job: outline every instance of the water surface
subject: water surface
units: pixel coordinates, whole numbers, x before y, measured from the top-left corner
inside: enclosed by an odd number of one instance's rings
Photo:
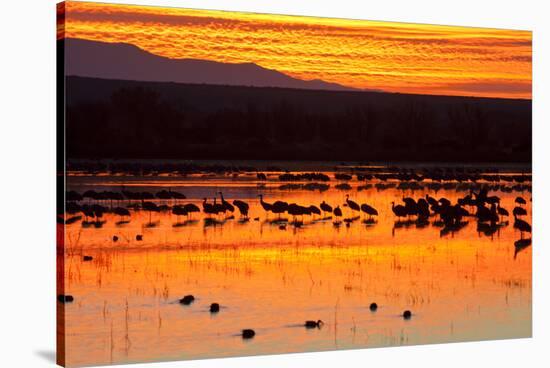
[[[103,227],[83,226],[80,221],[67,225],[65,237],[66,251],[65,282],[67,294],[75,295],[75,302],[66,305],[66,348],[68,365],[85,365],[375,347],[526,337],[531,336],[531,247],[517,253],[514,244],[521,234],[512,225],[512,217],[491,236],[478,231],[474,217],[459,232],[443,234],[432,218],[427,226],[398,222],[391,210],[391,202],[400,203],[403,196],[418,198],[428,194],[437,198],[444,197],[454,202],[468,193],[464,189],[418,190],[378,189],[366,182],[350,181],[351,190],[338,190],[333,178],[327,191],[281,190],[275,174],[266,181],[257,181],[255,174],[225,175],[218,174],[181,177],[71,176],[67,180],[69,188],[81,192],[88,190],[149,190],[153,192],[169,187],[185,194],[189,199],[180,202],[201,204],[203,197],[213,198],[220,189],[227,200],[242,199],[250,204],[250,222],[241,222],[237,211],[232,220],[219,216],[217,226],[205,226],[204,213],[196,214],[186,222],[168,212],[151,214],[141,211],[132,211],[130,223],[120,224],[120,216],[105,214]],[[276,215],[265,213],[257,201],[260,192],[268,202],[280,200],[318,206],[323,200],[344,210],[344,217],[351,217],[350,208],[342,207],[347,193],[355,201],[372,205],[380,212],[375,224],[363,224],[360,219],[348,226],[335,227],[332,220],[305,215],[303,226],[281,228]],[[521,194],[527,201],[526,209],[531,213],[530,192],[505,193],[499,190],[488,193],[501,197],[501,206],[512,212],[515,197]],[[325,323],[321,329],[304,329],[303,321],[320,319]],[[243,328],[253,328],[257,335],[247,342],[238,335]],[[187,294],[195,295],[196,301],[189,306],[180,305],[177,300]],[[211,302],[220,302],[221,310],[216,315],[208,312]],[[407,308],[414,314],[410,320],[404,320],[401,315]],[[371,301],[380,306],[375,313],[369,310]],[[92,262],[83,262],[82,255],[93,256]],[[136,241],[136,234],[144,235],[142,241]],[[171,206],[174,201],[157,201]]]

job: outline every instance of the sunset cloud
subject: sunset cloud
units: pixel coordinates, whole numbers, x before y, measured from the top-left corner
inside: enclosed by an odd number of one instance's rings
[[[531,32],[463,27],[456,27],[274,15],[88,3],[67,2],[65,17],[65,36],[99,41],[131,43],[151,53],[172,58],[192,58],[235,63],[250,62],[306,80],[319,79],[358,88],[379,89],[392,92],[483,96],[521,98],[531,98],[531,61],[532,55]]]

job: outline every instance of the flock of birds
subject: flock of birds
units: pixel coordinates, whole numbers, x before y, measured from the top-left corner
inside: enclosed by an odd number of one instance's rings
[[[436,199],[427,194],[422,198],[415,200],[409,197],[403,199],[403,204],[396,204],[392,201],[392,212],[399,218],[407,219],[402,225],[416,224],[417,227],[427,226],[430,215],[439,218],[432,224],[443,227],[440,234],[454,233],[465,227],[469,222],[463,220],[467,217],[474,217],[477,222],[477,231],[486,235],[491,236],[502,227],[508,225],[509,221],[504,219],[510,216],[509,211],[500,205],[501,198],[495,195],[489,197],[487,188],[483,188],[478,192],[472,191],[467,195],[458,199],[454,204],[445,197]],[[531,245],[531,238],[524,238],[524,233],[531,233],[531,225],[521,217],[528,215],[525,206],[527,202],[522,196],[516,196],[515,201],[516,206],[512,209],[513,221],[513,227],[520,231],[520,239],[515,242],[515,258],[518,252]]]
[[[307,329],[320,329],[324,326],[324,322],[319,319],[317,320],[307,320],[300,325],[301,326]],[[179,304],[185,306],[189,306],[195,302],[195,295],[189,294],[178,300]],[[249,328],[242,329],[239,335],[244,339],[252,339],[256,334],[256,330]],[[64,304],[73,303],[75,299],[74,296],[66,294],[59,294],[57,298],[58,302]],[[212,314],[216,314],[220,312],[221,307],[219,303],[215,302],[210,304],[209,311]],[[405,320],[410,320],[414,314],[409,310],[405,310],[400,316]],[[373,313],[377,311],[379,305],[375,302],[372,302],[369,306],[369,310]],[[92,260],[90,257],[87,261]]]
[[[174,226],[180,226],[195,222],[194,213],[205,213],[204,226],[222,225],[226,221],[235,218],[234,213],[238,212],[240,216],[238,221],[242,223],[250,221],[249,212],[250,204],[238,198],[230,202],[225,199],[222,192],[218,192],[211,200],[204,198],[201,207],[193,203],[180,203],[186,198],[185,194],[169,189],[160,191],[154,194],[150,192],[131,192],[124,189],[120,192],[106,191],[98,192],[90,190],[81,194],[75,191],[66,192],[66,213],[73,216],[59,219],[68,224],[84,219],[81,225],[101,227],[103,214],[110,213],[120,216],[119,224],[129,223],[131,215],[130,209],[149,211],[149,227],[157,226],[152,220],[152,214],[156,212],[170,212],[178,218]],[[477,231],[490,237],[501,228],[509,224],[510,212],[500,205],[501,199],[496,195],[489,195],[489,187],[485,186],[477,191],[470,189],[469,194],[457,199],[455,204],[445,197],[437,199],[427,194],[421,198],[402,197],[402,203],[392,202],[391,210],[397,219],[394,225],[394,229],[413,225],[420,228],[430,224],[429,218],[436,218],[431,224],[441,228],[440,235],[452,234],[461,230],[469,223],[465,218],[475,218],[477,222]],[[272,202],[267,202],[262,194],[258,194],[259,202],[270,223],[277,224],[282,231],[289,225],[299,228],[303,226],[306,216],[311,222],[322,221],[331,221],[336,228],[344,224],[349,228],[353,222],[362,219],[363,224],[374,225],[379,214],[378,210],[368,203],[358,203],[346,195],[344,204],[334,206],[324,201],[317,205],[305,205],[279,200]],[[524,233],[531,233],[531,225],[522,218],[527,215],[525,198],[519,196],[515,198],[515,206],[512,211],[513,225],[520,233],[520,239],[515,242],[516,253],[531,245],[531,238],[524,238]],[[130,201],[125,207],[119,206],[122,200]],[[186,217],[185,222],[180,222],[180,217]],[[142,235],[137,235],[136,240],[142,240]],[[292,216],[292,220],[287,219],[284,215]],[[259,222],[259,216],[252,219]],[[269,219],[270,214],[277,217]],[[119,240],[115,235],[113,241]],[[154,202],[160,200],[160,205]]]
[[[193,217],[195,213],[205,213],[205,225],[223,224],[227,219],[234,219],[234,213],[238,212],[240,216],[238,222],[250,222],[249,212],[250,204],[238,198],[230,202],[225,199],[222,192],[217,192],[213,199],[204,198],[200,207],[193,203],[180,203],[187,198],[184,194],[169,189],[160,191],[154,194],[150,192],[132,192],[124,190],[117,192],[108,191],[98,192],[91,190],[81,194],[72,190],[66,193],[66,213],[73,216],[59,219],[65,224],[79,221],[84,216],[83,225],[93,225],[99,227],[104,223],[101,219],[105,213],[112,213],[121,217],[117,224],[128,223],[131,216],[129,209],[149,211],[149,224],[153,225],[151,215],[156,212],[170,212],[177,217],[177,226],[181,216],[186,217],[186,222],[195,221]],[[391,209],[396,218],[395,227],[414,225],[420,227],[428,225],[430,218],[434,218],[433,225],[442,227],[441,235],[457,232],[468,224],[467,218],[475,218],[477,222],[477,231],[492,236],[500,227],[508,225],[510,214],[501,204],[501,198],[495,195],[489,195],[490,186],[483,186],[478,190],[470,189],[468,194],[457,199],[455,203],[444,197],[437,199],[427,194],[417,199],[403,196],[401,203],[392,202]],[[271,215],[276,217],[270,221],[277,224],[283,231],[288,224],[298,227],[302,226],[306,216],[313,220],[332,221],[333,225],[350,227],[352,223],[362,218],[362,222],[368,225],[376,224],[379,211],[368,203],[359,203],[350,199],[349,194],[345,196],[345,202],[334,206],[324,201],[317,205],[302,205],[281,200],[267,202],[262,194],[258,194],[259,202],[267,217]],[[519,195],[515,200],[515,206],[512,211],[513,225],[520,233],[520,239],[515,242],[515,257],[519,251],[531,245],[531,238],[524,238],[524,233],[531,233],[531,225],[522,218],[528,214],[525,208],[527,201]],[[306,320],[301,326],[307,328],[320,328],[324,325],[323,320]],[[239,335],[244,339],[252,339],[256,334],[255,330],[248,328],[242,330]],[[185,295],[178,303],[188,306],[195,301],[194,295]],[[58,302],[63,303],[73,303],[74,297],[70,295],[58,295]],[[220,313],[220,303],[211,303],[209,309],[210,313]],[[406,309],[401,315],[406,321],[412,318],[412,312]],[[376,312],[378,305],[372,302],[369,307],[371,312]],[[93,257],[83,255],[83,261],[91,261]],[[125,200],[130,202],[125,208],[119,205]],[[140,242],[144,235],[138,234],[135,239]],[[292,222],[284,217],[285,214],[292,217]],[[339,180],[348,180],[348,177],[340,177]],[[117,241],[119,237],[113,236],[113,241]],[[296,179],[285,176],[285,180]],[[259,216],[252,219],[259,222]],[[323,179],[315,176],[316,180]],[[419,178],[407,178],[414,180]],[[104,205],[110,202],[109,206]]]

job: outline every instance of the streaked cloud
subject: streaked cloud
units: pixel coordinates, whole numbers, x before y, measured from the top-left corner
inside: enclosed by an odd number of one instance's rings
[[[531,61],[532,53],[531,32],[463,27],[442,26],[258,14],[74,2],[67,2],[66,8],[65,36],[101,41],[131,43],[149,52],[171,58],[193,58],[235,63],[250,62],[306,80],[319,79],[359,88],[379,89],[394,92],[487,96],[521,98],[531,98]]]

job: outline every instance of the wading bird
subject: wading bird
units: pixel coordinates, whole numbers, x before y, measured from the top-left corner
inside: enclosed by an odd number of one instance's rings
[[[321,210],[326,213],[332,213],[333,209],[332,206],[331,206],[324,201],[320,204],[320,206]]]
[[[278,200],[271,205],[271,212],[278,215],[279,219],[281,215],[281,214],[287,211],[289,206],[290,205],[286,202]]]
[[[121,221],[124,221],[124,217],[128,216],[129,218],[130,214],[130,213],[128,209],[121,207],[116,207],[113,211],[113,213],[121,217]]]
[[[233,203],[239,210],[240,213],[242,217],[247,218],[248,218],[249,207],[248,203],[245,202],[241,200],[234,200]]]
[[[523,239],[523,234],[524,232],[528,232],[531,233],[531,225],[525,221],[517,218],[515,216],[514,227],[520,231],[520,238]]]
[[[349,199],[349,194],[346,194],[346,203],[351,210],[354,211],[360,211],[360,206],[355,202]]]
[[[336,217],[336,222],[335,220],[334,225],[340,225],[340,217],[342,217],[342,211],[338,205],[334,210],[333,212]]]
[[[526,204],[526,200],[522,197],[518,196],[517,198],[516,196],[515,203],[516,203],[520,205],[524,205]]]
[[[233,213],[235,209],[233,205],[225,200],[222,192],[220,191],[219,193],[221,197],[221,203],[225,210],[229,212]]]
[[[313,321],[315,320],[307,320],[306,322],[305,320],[304,326],[307,328],[321,328],[324,324],[325,323],[321,320]]]
[[[321,212],[319,208],[314,205],[310,205],[308,208],[309,213],[312,215],[321,215]]]
[[[203,198],[203,204],[202,202],[203,212],[206,213],[209,217],[212,215],[217,213],[215,209],[213,204],[207,202],[207,198]]]
[[[153,223],[151,221],[152,212],[160,212],[160,210],[158,206],[154,203],[152,202],[144,201],[142,204],[142,209],[149,212],[149,224]]]
[[[258,196],[260,199],[260,203],[262,207],[266,212],[267,215],[272,209],[272,204],[268,203],[263,200],[263,194],[259,194]]]
[[[363,204],[361,204],[361,211],[369,215],[369,218],[372,219],[372,216],[378,216],[378,212],[376,209],[369,205],[365,203]]]
[[[516,206],[513,210],[513,214],[515,217],[519,216],[523,216],[527,215],[527,211],[522,207]]]
[[[392,211],[398,218],[398,219],[402,217],[404,218],[408,216],[408,212],[404,205],[395,205],[395,202],[391,202],[392,204]]]
[[[198,206],[192,203],[188,203],[183,206],[184,211],[186,212],[188,217],[189,217],[190,214],[200,212],[200,210]]]
[[[500,202],[497,207],[497,212],[500,217],[504,216],[508,217],[509,216],[509,212],[504,208],[500,206]]]

